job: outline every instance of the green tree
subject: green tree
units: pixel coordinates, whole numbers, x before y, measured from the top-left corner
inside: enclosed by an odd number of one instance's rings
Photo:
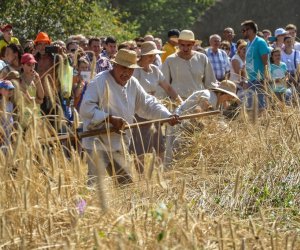
[[[137,35],[136,31],[137,26],[131,23],[121,21],[122,15],[116,11],[108,9],[104,1],[98,0],[2,0],[0,7],[1,16],[0,23],[11,23],[14,27],[14,34],[22,40],[29,39],[34,39],[36,35],[39,31],[45,31],[51,36],[53,40],[58,39],[64,40],[71,34],[80,34],[96,36],[101,36],[114,35],[120,40],[131,39]]]
[[[209,7],[215,3],[215,0],[184,0],[186,1],[178,0],[142,0],[144,1],[128,0],[124,1],[120,0],[110,0],[110,4],[115,8],[130,14],[122,19],[125,21],[134,22],[139,22],[139,30],[140,34],[144,35],[147,33],[151,33],[162,38],[166,38],[167,31],[172,28],[185,29],[190,29],[200,15]]]

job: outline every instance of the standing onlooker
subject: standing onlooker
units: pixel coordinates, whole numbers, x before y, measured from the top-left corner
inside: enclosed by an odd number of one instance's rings
[[[248,94],[248,106],[251,107],[253,99],[253,92],[257,92],[258,96],[259,109],[265,109],[266,107],[265,92],[263,80],[264,80],[266,72],[265,71],[268,64],[270,51],[268,46],[266,42],[263,38],[258,37],[256,34],[258,30],[257,24],[253,20],[248,20],[241,24],[242,28],[242,32],[244,39],[248,39],[249,41],[247,45],[246,52],[246,69],[248,77],[248,84],[250,90]]]
[[[95,37],[91,37],[93,38],[90,38],[88,43],[89,49],[89,50],[93,52],[96,59],[97,61],[100,57],[100,56],[102,49],[101,42],[100,38]],[[92,61],[92,57],[89,57],[90,61]]]
[[[66,43],[66,47],[67,53],[71,54],[75,54],[76,50],[79,49],[79,42],[76,40],[68,40]]]
[[[101,42],[100,38],[94,37],[89,39],[89,48],[94,54],[96,62],[96,66],[95,70],[96,74],[97,74],[105,70],[109,70],[113,67],[112,66],[108,58],[102,56],[101,53],[102,49]],[[93,56],[90,56],[90,54],[88,54],[87,58],[91,65],[93,65]]]
[[[74,83],[73,89],[74,99],[74,107],[75,107],[77,111],[79,111],[82,99],[87,87],[90,80],[91,75],[90,66],[89,62],[83,57],[78,59],[77,68],[78,75],[75,77],[74,78],[76,79]]]
[[[229,27],[228,27],[224,29],[223,34],[223,40],[228,41],[230,44],[230,52],[229,57],[232,58],[235,54],[237,49],[236,45],[237,44],[233,42],[233,41],[235,34],[233,28]]]
[[[12,43],[5,47],[5,55],[4,60],[6,64],[0,71],[0,78],[4,79],[6,75],[11,71],[16,71],[20,72],[21,68],[21,58],[23,54],[23,48],[19,45]]]
[[[280,100],[285,100],[287,104],[291,104],[292,93],[291,89],[287,87],[287,80],[288,76],[287,65],[283,62],[281,60],[281,50],[280,48],[276,48],[272,50],[270,58],[271,65],[270,66],[270,70],[272,82],[272,89],[276,95]]]
[[[216,79],[220,82],[226,78],[226,76],[230,71],[230,62],[229,58],[227,54],[224,50],[220,49],[221,42],[221,38],[219,35],[215,34],[211,35],[209,39],[210,47],[206,49],[206,54],[213,68],[213,70],[215,74]]]
[[[177,50],[176,45],[177,47],[177,42],[172,39],[174,38],[178,38],[180,34],[180,31],[177,29],[170,29],[168,33],[168,40],[164,45],[162,49],[162,51],[165,51],[165,53],[161,55],[162,63],[164,63],[166,59],[169,55],[174,54]]]
[[[239,85],[240,83],[245,81],[246,79],[246,72],[245,68],[246,58],[246,51],[247,43],[245,42],[239,45],[236,53],[233,57],[231,61],[230,78],[230,80],[236,83],[239,90]]]
[[[51,44],[51,41],[47,33],[43,32],[39,32],[36,37],[34,41],[35,49],[35,59],[37,62],[36,66],[36,70],[40,77],[43,86],[44,92],[44,99],[42,104],[41,105],[41,109],[45,115],[51,114],[50,113],[53,107],[52,104],[50,96],[53,94],[53,90],[56,89],[56,83],[54,82],[50,82],[50,86],[48,83],[46,79],[48,74],[52,76],[54,71],[54,55],[51,53],[46,52],[45,48]]]
[[[10,139],[11,133],[13,126],[13,116],[12,114],[14,109],[13,104],[10,100],[13,94],[14,86],[10,81],[6,80],[0,80],[0,133],[0,145],[3,152],[6,152],[5,147],[7,147],[10,143]]]
[[[269,43],[269,39],[272,35],[272,32],[270,30],[266,29],[265,29],[261,32],[263,33],[263,37],[267,43]]]
[[[281,61],[285,63],[287,67],[287,70],[289,74],[289,82],[294,85],[298,88],[298,83],[297,81],[299,76],[296,77],[297,72],[300,62],[300,53],[299,51],[294,49],[293,46],[293,38],[290,36],[286,36],[284,39],[284,49],[281,54]]]
[[[221,42],[220,49],[225,51],[228,57],[230,57],[231,50],[230,45],[231,44],[227,41],[225,40]]]
[[[180,32],[179,38],[170,38],[178,43],[179,51],[171,55],[167,58],[165,62],[162,66],[162,71],[166,79],[166,82],[169,82],[178,94],[185,99],[191,95],[195,91],[215,87],[214,83],[217,82],[210,62],[208,58],[205,54],[192,50],[196,42],[193,31],[188,30],[184,30]]]
[[[44,90],[40,78],[39,74],[34,69],[37,62],[32,54],[26,53],[21,57],[22,69],[20,81],[20,88],[24,94],[24,103],[21,103],[23,112],[20,117],[20,123],[24,130],[26,129],[30,123],[31,113],[32,112],[37,115],[40,115],[40,106],[43,102],[44,96]]]
[[[155,40],[154,41],[156,45],[158,50],[162,50],[162,39],[157,37],[153,39]]]
[[[277,47],[281,49],[285,48],[284,47],[284,43],[283,45],[284,39],[284,37],[288,34],[288,30],[287,32],[286,30],[282,28],[277,28],[279,29],[276,29],[274,33],[275,37],[275,41],[272,46],[273,48],[277,48]]]
[[[8,24],[2,25],[0,29],[3,34],[3,38],[0,41],[0,52],[1,52],[3,48],[12,43],[15,44],[20,45],[20,44],[19,40],[15,37],[13,37],[12,25]]]
[[[300,43],[296,41],[297,35],[297,29],[296,25],[292,24],[288,24],[285,29],[286,29],[287,32],[288,30],[289,35],[292,37],[293,41],[293,43],[294,49],[300,51]]]
[[[102,56],[108,58],[110,60],[114,58],[117,52],[117,42],[116,38],[112,37],[113,36],[108,36],[105,40],[105,49],[102,53]]]

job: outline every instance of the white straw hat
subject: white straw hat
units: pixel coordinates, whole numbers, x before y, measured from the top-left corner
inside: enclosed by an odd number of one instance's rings
[[[173,41],[178,42],[179,40],[188,41],[194,42],[198,44],[202,43],[201,42],[200,40],[195,40],[195,38],[194,33],[190,30],[182,30],[180,33],[178,38],[169,38]]]
[[[230,95],[239,101],[240,101],[239,97],[236,94],[236,85],[233,81],[227,80],[223,80],[218,87],[213,88],[210,90],[219,91]]]
[[[138,65],[137,64],[137,55],[135,51],[131,50],[124,49],[120,49],[117,53],[115,58],[111,60],[114,63],[124,66],[128,68],[142,68]]]
[[[158,50],[156,45],[155,42],[151,41],[148,41],[141,44],[141,53],[142,57],[144,55],[161,54],[166,52],[164,51]]]

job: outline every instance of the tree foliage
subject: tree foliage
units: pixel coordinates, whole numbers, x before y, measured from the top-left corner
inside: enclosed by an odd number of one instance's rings
[[[14,27],[14,34],[22,40],[35,38],[36,34],[40,31],[45,31],[54,39],[60,39],[64,40],[71,34],[79,34],[98,36],[114,35],[121,40],[132,38],[137,35],[136,30],[137,26],[132,23],[121,22],[122,15],[116,11],[110,10],[104,5],[104,1],[98,0],[1,0],[0,9],[1,16],[0,23],[11,23]]]
[[[172,28],[185,29],[190,29],[197,19],[207,8],[215,3],[215,0],[184,0],[186,1],[178,0],[142,0],[144,1],[128,0],[124,1],[120,0],[111,0],[110,2],[114,8],[127,12],[130,16],[126,16],[126,20],[130,22],[138,22],[140,35],[143,35],[147,33],[151,33],[165,38],[168,30]]]

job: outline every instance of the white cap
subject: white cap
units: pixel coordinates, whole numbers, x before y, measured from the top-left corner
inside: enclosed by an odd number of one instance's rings
[[[275,36],[276,37],[280,35],[283,35],[288,34],[288,30],[287,32],[286,30],[282,28],[277,28],[279,29],[276,29],[274,34]]]

